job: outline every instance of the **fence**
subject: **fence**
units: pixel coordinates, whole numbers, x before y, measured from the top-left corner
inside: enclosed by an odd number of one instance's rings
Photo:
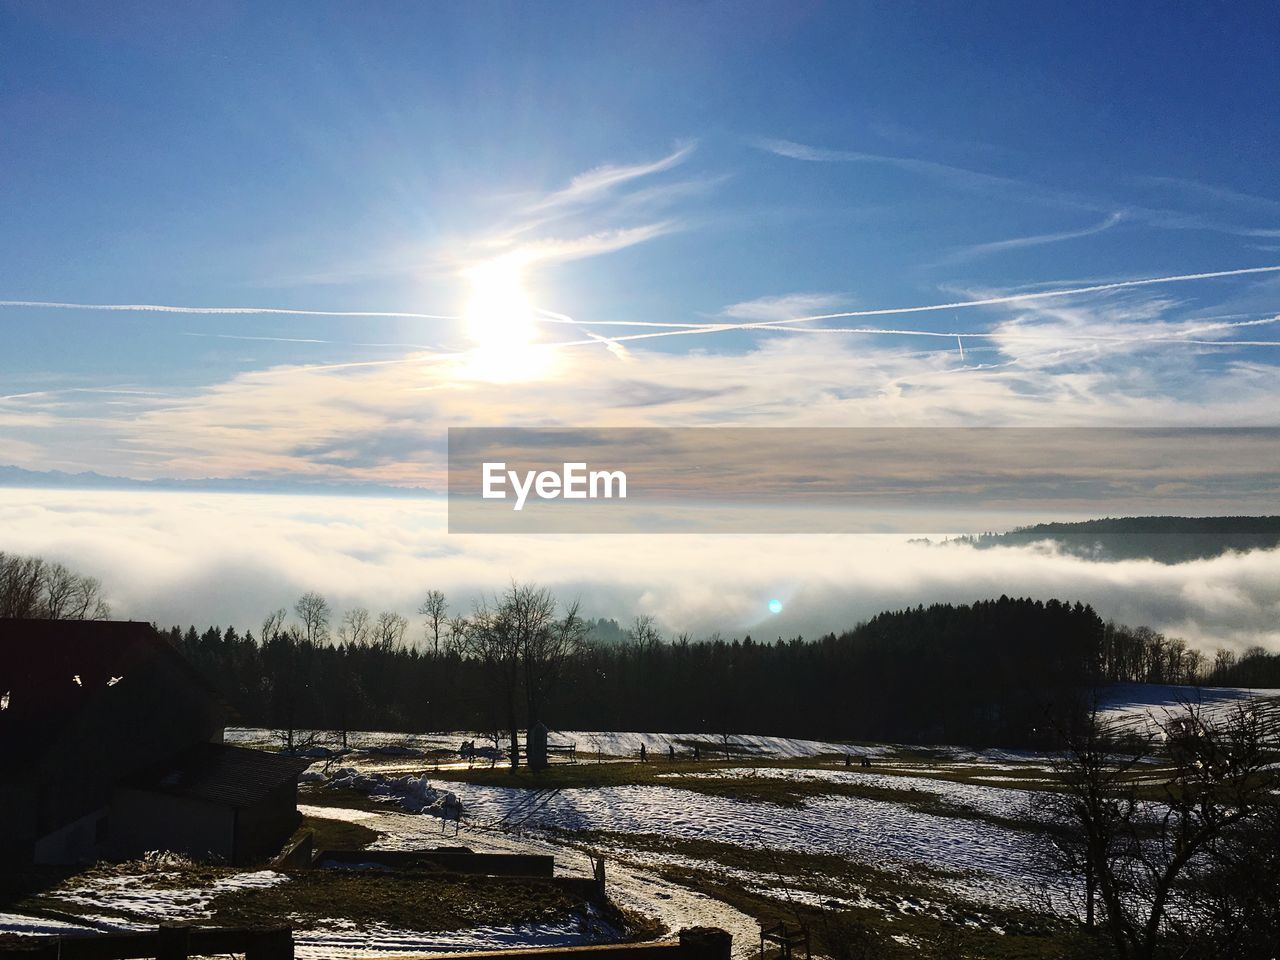
[[[163,924],[156,932],[141,933],[99,934],[63,937],[30,937],[0,945],[0,960],[177,960],[226,954],[244,954],[245,960],[294,960],[293,931],[287,927],[248,929],[195,927]],[[689,928],[681,931],[676,939],[657,942],[538,948],[419,955],[405,960],[731,960],[731,935],[717,928]]]
[[[0,948],[0,960],[157,960],[186,960],[190,957],[226,954],[243,954],[246,960],[294,960],[293,930],[287,926],[260,928],[208,928],[163,924],[155,932],[135,933],[102,933],[79,936],[31,937],[5,943]]]

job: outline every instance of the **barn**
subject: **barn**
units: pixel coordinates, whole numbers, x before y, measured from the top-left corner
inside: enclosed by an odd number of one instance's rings
[[[243,864],[261,860],[280,848],[297,823],[296,783],[307,761],[222,744],[228,709],[177,650],[148,624],[135,622],[0,620],[0,759],[7,773],[0,782],[0,862],[68,863],[132,858],[152,850],[169,850],[200,858]]]

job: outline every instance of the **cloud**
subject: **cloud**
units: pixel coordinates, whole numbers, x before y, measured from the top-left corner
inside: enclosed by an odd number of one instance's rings
[[[1116,201],[1101,199],[1095,195],[1052,188],[930,160],[819,147],[782,139],[761,138],[750,142],[757,149],[780,157],[812,163],[858,163],[884,165],[942,182],[961,190],[991,194],[1005,198],[1102,213],[1115,209]],[[1153,208],[1134,203],[1125,204],[1125,218],[1152,228],[1176,230],[1202,230],[1247,237],[1272,237],[1280,235],[1280,228],[1234,224],[1229,218],[1243,212],[1273,216],[1280,207],[1280,202],[1194,181],[1170,177],[1130,178],[1122,184],[1131,191],[1135,184],[1176,191],[1189,207],[1200,207],[1199,211]],[[1037,237],[1015,239],[1035,241]]]
[[[696,147],[694,142],[680,144],[668,155],[652,162],[628,165],[605,164],[575,176],[566,188],[551,192],[528,203],[524,209],[527,214],[541,214],[575,207],[598,200],[621,186],[671,169],[686,160]]]
[[[497,260],[520,268],[606,255],[685,228],[681,217],[668,215],[670,204],[687,198],[715,181],[689,179],[653,183],[651,179],[682,165],[697,146],[692,142],[679,145],[670,153],[656,161],[626,165],[605,164],[574,176],[565,188],[517,200],[514,214],[477,232],[469,242],[444,254],[441,260],[454,271],[463,274]]]
[[[939,261],[945,263],[953,263],[1020,248],[1039,246],[1092,236],[1108,230],[1122,222],[1126,217],[1125,211],[1117,211],[1098,223],[1082,229],[1018,237],[973,245],[958,250]]]
[[[600,230],[593,233],[567,238],[545,238],[521,243],[509,251],[491,259],[506,261],[521,267],[583,259],[613,253],[651,240],[679,229],[674,220],[640,225],[626,228]]]
[[[773,321],[793,318],[818,312],[830,310],[843,304],[848,299],[841,295],[828,293],[793,293],[778,296],[762,297],[729,305],[720,310],[720,316],[751,321]]]
[[[961,362],[953,339],[915,338],[940,349],[906,349],[902,343],[848,335],[778,335],[730,353],[670,353],[630,347],[624,364],[593,341],[547,353],[547,367],[501,383],[470,375],[465,356],[420,351],[386,362],[325,366],[283,365],[236,375],[218,384],[158,396],[130,395],[124,408],[107,408],[96,395],[41,392],[0,402],[0,417],[9,416],[6,435],[25,442],[14,455],[21,466],[42,470],[54,465],[139,477],[290,477],[442,488],[443,464],[439,443],[447,426],[569,426],[1130,425],[1136,424],[1269,425],[1280,395],[1274,364],[1243,357],[1200,364],[1200,348],[1184,340],[1191,334],[1208,341],[1231,333],[1230,322],[1176,317],[1174,301],[1135,298],[1126,304],[1016,304],[988,333],[992,362],[978,364],[982,346],[970,341],[967,361]],[[1176,343],[1177,355],[1157,347]]]
[[[519,537],[462,536],[445,534],[444,505],[437,500],[173,493],[0,490],[0,523],[7,550],[42,554],[102,578],[117,615],[163,623],[232,624],[255,629],[267,611],[289,605],[303,590],[320,590],[340,609],[358,604],[413,614],[425,588],[443,589],[456,612],[468,612],[473,599],[516,578],[547,584],[563,599],[581,597],[586,615],[628,619],[636,613],[652,614],[670,631],[749,633],[759,639],[840,631],[879,611],[938,601],[964,602],[1004,594],[1090,601],[1102,615],[1171,632],[1206,650],[1262,644],[1280,650],[1280,551],[1256,552],[1173,566],[1144,562],[1092,563],[1034,546],[979,551],[963,546],[921,546],[890,536],[672,537],[663,536]],[[784,600],[784,614],[771,618],[764,605],[774,596]]]
[[[951,186],[973,192],[994,193],[1004,196],[1015,196],[1043,203],[1078,208],[1093,208],[1093,202],[1074,194],[1043,187],[1012,178],[995,175],[929,160],[864,152],[821,148],[783,139],[760,138],[751,142],[756,149],[784,158],[814,163],[856,163],[888,166],[944,182]]]
[[[1173,190],[1197,200],[1233,206],[1252,212],[1260,211],[1272,215],[1280,214],[1280,201],[1270,198],[1250,194],[1190,179],[1166,176],[1150,176],[1138,178],[1136,182]]]

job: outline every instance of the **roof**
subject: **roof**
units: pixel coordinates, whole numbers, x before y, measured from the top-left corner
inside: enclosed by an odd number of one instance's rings
[[[299,775],[314,761],[276,753],[222,744],[209,743],[197,746],[171,762],[155,766],[144,774],[125,782],[126,787],[194,799],[239,808],[250,807],[262,802],[280,787],[296,783]]]
[[[178,651],[149,624],[130,621],[76,621],[0,619],[0,748],[8,758],[23,755],[39,755],[53,748],[62,732],[82,722],[89,713],[105,722],[126,714],[126,701],[132,701],[131,710],[197,699],[209,704],[218,703],[215,692]]]

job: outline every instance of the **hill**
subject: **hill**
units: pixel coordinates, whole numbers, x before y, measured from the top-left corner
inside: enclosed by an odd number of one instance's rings
[[[1234,551],[1273,549],[1280,545],[1280,516],[1175,517],[1170,515],[1097,519],[1079,522],[1053,522],[1022,527],[1003,533],[988,533],[962,538],[958,541],[985,548],[1053,541],[1069,554],[1100,561],[1147,559],[1170,564],[1210,558]]]

